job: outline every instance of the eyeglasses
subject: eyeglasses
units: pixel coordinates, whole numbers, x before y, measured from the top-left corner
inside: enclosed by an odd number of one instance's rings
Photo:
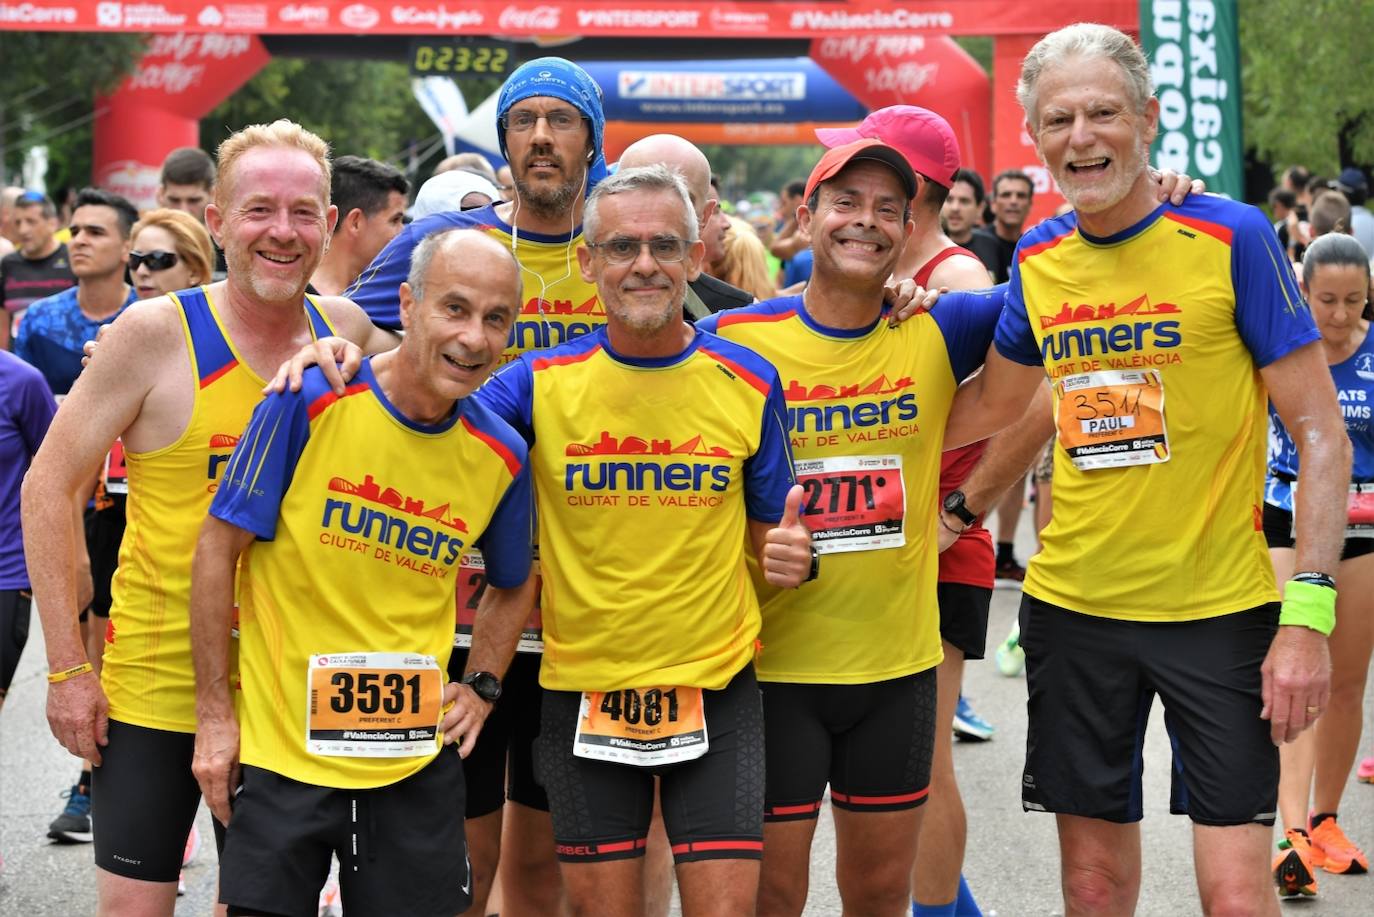
[[[645,241],[641,240],[618,238],[599,243],[587,243],[587,247],[594,250],[599,250],[608,262],[614,264],[628,264],[638,259],[643,248],[647,245],[651,257],[660,264],[677,263],[682,261],[693,243],[679,238],[671,237],[664,237]]]
[[[508,113],[500,119],[501,126],[507,131],[520,133],[532,130],[540,119],[545,120],[551,130],[558,132],[568,132],[578,129],[585,118],[573,112],[557,110],[543,115],[529,111],[517,111]]]
[[[135,251],[131,252],[128,258],[128,264],[130,271],[136,270],[145,263],[151,271],[157,272],[166,270],[176,265],[179,259],[178,255],[174,252],[157,250],[146,253]]]

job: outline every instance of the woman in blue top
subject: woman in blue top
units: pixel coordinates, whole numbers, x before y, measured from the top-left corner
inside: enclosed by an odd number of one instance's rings
[[[1353,447],[1352,483],[1345,546],[1338,572],[1337,625],[1330,638],[1331,696],[1315,727],[1281,749],[1279,812],[1286,830],[1273,868],[1281,896],[1316,894],[1315,867],[1334,873],[1367,872],[1367,857],[1337,826],[1337,810],[1359,746],[1362,724],[1362,703],[1374,636],[1374,462],[1374,336],[1369,335],[1370,266],[1367,253],[1353,237],[1338,232],[1321,236],[1307,249],[1302,265],[1302,286],[1319,329]],[[1284,583],[1294,574],[1293,490],[1298,470],[1298,451],[1271,405],[1269,463],[1262,522],[1276,576]]]

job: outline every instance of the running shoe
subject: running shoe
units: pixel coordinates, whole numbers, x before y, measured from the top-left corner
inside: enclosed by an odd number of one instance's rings
[[[318,917],[342,917],[343,913],[339,881],[339,861],[331,856],[331,870],[321,891],[318,903]]]
[[[1025,654],[1019,643],[1019,624],[1014,622],[1011,630],[1003,642],[999,644],[995,652],[995,660],[997,669],[1003,676],[1011,678],[1017,677],[1023,672],[1025,664]]]
[[[989,740],[995,731],[995,727],[985,721],[971,707],[965,697],[961,693],[957,705],[953,723],[954,734],[961,739],[980,742]]]
[[[1309,834],[1313,848],[1321,853],[1324,862],[1319,865],[1328,872],[1338,874],[1359,874],[1368,872],[1368,861],[1365,853],[1348,838],[1339,826],[1335,817],[1329,817],[1317,825],[1309,828]]]
[[[1273,862],[1272,869],[1274,880],[1281,898],[1290,898],[1300,895],[1313,896],[1317,894],[1316,866],[1313,862],[1314,852],[1307,837],[1300,830],[1288,829],[1283,840],[1278,843],[1278,853]]]
[[[68,800],[61,814],[50,823],[48,837],[61,843],[90,843],[93,839],[91,820],[91,798],[88,789],[75,784],[71,789],[60,794]]]
[[[1374,757],[1369,757],[1362,760],[1359,765],[1357,773],[1357,778],[1360,782],[1374,784]]]
[[[177,886],[177,896],[180,897],[185,895],[187,890],[184,875],[184,870],[180,870],[178,875]]]
[[[998,561],[995,568],[995,578],[997,585],[1006,587],[1019,588],[1025,577],[1026,569],[1013,559]]]
[[[195,858],[200,848],[201,842],[200,836],[197,827],[193,824],[187,838],[186,844],[184,850],[182,866],[184,867],[190,864]]]

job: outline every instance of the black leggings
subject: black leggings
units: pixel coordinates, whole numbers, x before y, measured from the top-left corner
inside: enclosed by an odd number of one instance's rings
[[[0,590],[0,697],[4,696],[10,687],[29,634],[32,596],[28,590]]]

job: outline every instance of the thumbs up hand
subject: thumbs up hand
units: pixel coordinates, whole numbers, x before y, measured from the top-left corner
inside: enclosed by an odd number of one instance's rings
[[[787,494],[782,517],[777,526],[767,531],[760,557],[760,562],[766,580],[772,585],[782,588],[795,588],[807,580],[811,569],[812,545],[810,534],[800,518],[800,509],[803,497],[802,485],[794,485]]]

